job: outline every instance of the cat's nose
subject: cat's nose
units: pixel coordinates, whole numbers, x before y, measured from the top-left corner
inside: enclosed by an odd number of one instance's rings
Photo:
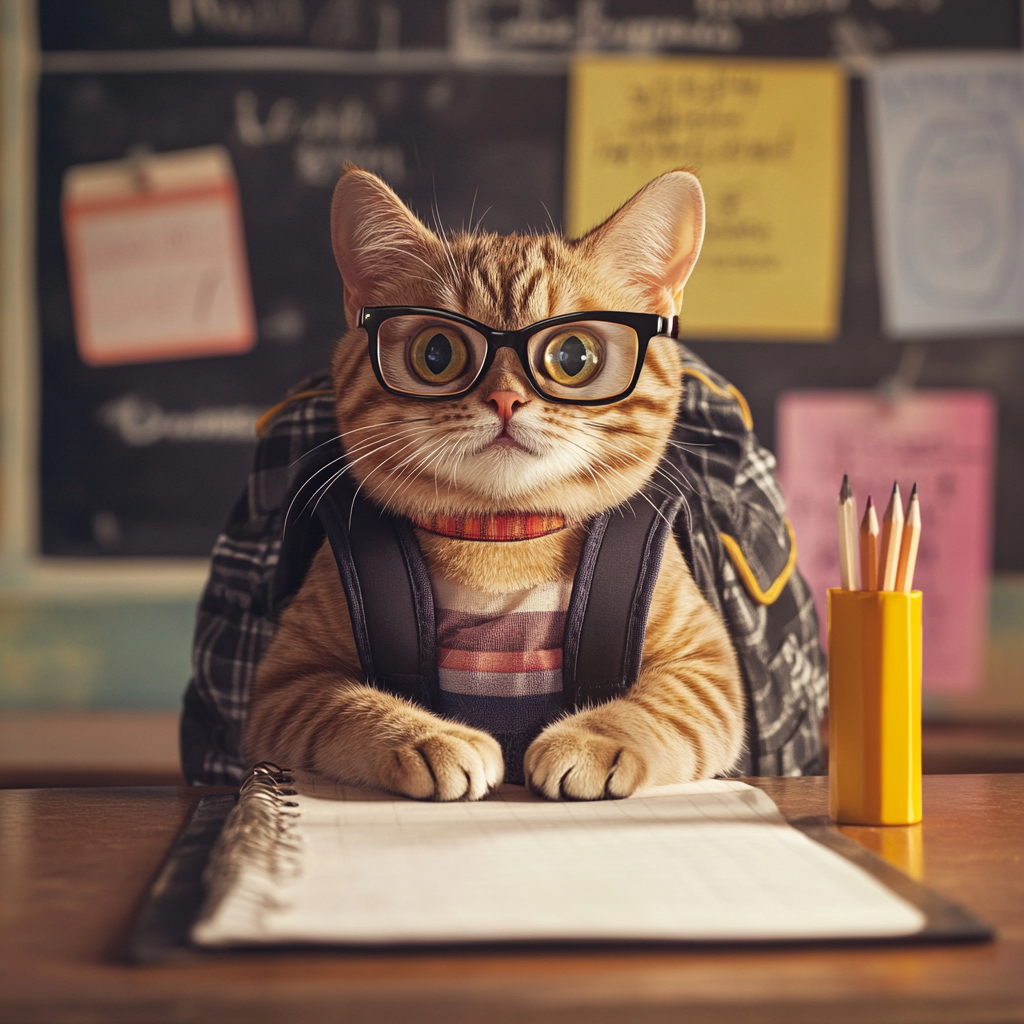
[[[494,406],[503,421],[507,422],[511,417],[514,411],[518,406],[526,404],[526,399],[521,395],[512,391],[506,390],[502,391],[495,391],[488,395],[486,401]]]

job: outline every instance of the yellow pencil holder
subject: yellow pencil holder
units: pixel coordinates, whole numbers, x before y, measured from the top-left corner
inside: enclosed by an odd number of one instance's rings
[[[869,825],[908,825],[922,820],[921,781],[921,630],[922,592],[907,593],[829,589],[827,597],[830,814],[839,823]]]

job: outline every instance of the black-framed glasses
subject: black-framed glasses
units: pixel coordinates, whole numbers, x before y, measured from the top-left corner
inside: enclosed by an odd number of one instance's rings
[[[367,331],[370,358],[377,379],[386,390],[397,395],[429,400],[455,397],[469,392],[489,369],[500,347],[515,350],[532,387],[544,398],[554,402],[593,405],[608,404],[626,398],[636,387],[650,340],[657,336],[678,337],[678,318],[653,314],[600,311],[579,312],[543,320],[517,331],[499,331],[457,313],[427,307],[387,306],[362,308],[358,324]]]

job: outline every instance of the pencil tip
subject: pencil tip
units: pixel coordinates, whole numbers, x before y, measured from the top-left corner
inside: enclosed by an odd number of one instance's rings
[[[916,500],[918,491],[916,480],[913,485],[912,491],[910,497],[910,501]]]
[[[869,493],[867,500],[865,510],[873,508],[873,503],[871,495]]]
[[[845,501],[852,498],[852,490],[849,481],[848,474],[844,474],[843,481],[840,493],[840,500]]]
[[[892,497],[895,498],[899,496],[899,488],[898,481],[894,481],[892,493]]]

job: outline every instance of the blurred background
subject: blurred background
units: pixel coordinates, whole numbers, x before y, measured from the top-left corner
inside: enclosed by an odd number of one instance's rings
[[[925,657],[926,771],[1024,771],[1024,129],[1020,0],[2,0],[0,244],[0,782],[10,785],[177,779],[176,713],[189,673],[190,634],[212,544],[247,479],[257,417],[292,384],[325,365],[345,323],[327,223],[333,184],[348,161],[378,173],[429,223],[496,231],[585,230],[658,172],[684,163],[701,173],[710,202],[706,252],[694,280],[686,342],[746,395],[760,441],[779,455],[805,572],[820,599],[836,578],[833,505],[842,472],[850,471],[858,494],[921,478],[926,511],[921,570],[932,607]]]

